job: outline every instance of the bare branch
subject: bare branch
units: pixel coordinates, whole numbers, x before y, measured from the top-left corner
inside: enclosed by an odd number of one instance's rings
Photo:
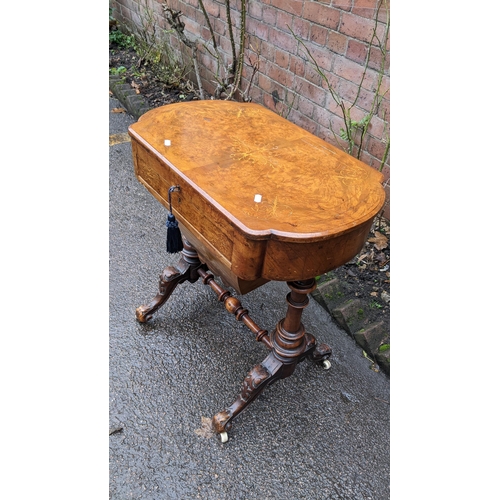
[[[185,24],[180,19],[182,12],[171,9],[168,5],[162,4],[165,15],[170,25],[176,32],[183,43],[192,50],[192,58],[199,91],[200,99],[204,100],[205,97],[201,81],[197,59],[197,48],[196,43],[190,40],[189,39],[184,32]]]

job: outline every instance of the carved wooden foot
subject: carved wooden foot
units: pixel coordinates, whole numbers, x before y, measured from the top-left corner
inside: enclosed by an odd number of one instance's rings
[[[332,353],[332,349],[328,345],[323,343],[318,345],[315,337],[307,333],[305,334],[306,344],[306,349],[304,353],[298,361],[302,361],[306,356],[308,358],[316,364],[320,365],[326,368],[331,365],[324,363],[330,358]]]
[[[308,353],[311,360],[317,364],[324,366],[326,368],[330,368],[330,363],[324,363],[330,358],[332,353],[332,349],[326,344],[323,343],[318,346],[314,346],[316,347]]]
[[[284,373],[287,367],[275,357],[272,351],[263,362],[252,368],[244,380],[242,389],[240,394],[232,405],[225,410],[215,415],[212,420],[213,427],[217,433],[221,434],[229,431],[232,426],[231,421],[235,417],[259,395],[268,385],[277,380],[286,376]]]
[[[181,252],[181,257],[176,267],[170,266],[165,268],[159,278],[159,293],[146,305],[139,306],[136,310],[136,317],[139,322],[143,323],[149,321],[153,315],[168,299],[176,287],[178,285],[186,281],[195,282],[199,277],[197,271],[202,265],[198,257],[196,250],[184,239],[184,248]]]

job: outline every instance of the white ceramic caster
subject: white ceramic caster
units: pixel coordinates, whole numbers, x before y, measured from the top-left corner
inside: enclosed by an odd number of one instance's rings
[[[228,440],[228,436],[227,432],[223,432],[219,434],[220,439],[221,443],[226,443]]]
[[[331,362],[328,360],[323,360],[322,364],[324,369],[327,370],[331,368]]]

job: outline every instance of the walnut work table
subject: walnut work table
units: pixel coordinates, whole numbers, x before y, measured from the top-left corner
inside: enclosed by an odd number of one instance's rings
[[[145,322],[163,305],[178,285],[186,281],[193,283],[200,278],[215,291],[219,299],[238,321],[242,321],[270,351],[265,360],[252,368],[244,380],[242,389],[233,404],[213,417],[213,427],[224,443],[234,418],[270,384],[293,373],[298,363],[307,357],[326,368],[330,367],[331,347],[317,343],[314,336],[306,332],[301,320],[302,311],[308,304],[308,296],[316,287],[315,277],[340,266],[350,260],[362,249],[374,218],[383,206],[385,194],[382,184],[382,174],[258,104],[202,100],[168,105],[149,111],[129,128],[135,172],[138,179],[158,201],[174,214],[183,236],[183,249],[177,266],[167,266],[160,275],[159,292],[149,304],[138,307],[136,313],[138,321]],[[286,297],[288,307],[286,315],[271,333],[257,326],[239,300],[215,281],[214,275],[219,276],[224,285],[232,287],[239,294],[244,294],[272,280],[286,281],[290,291]]]

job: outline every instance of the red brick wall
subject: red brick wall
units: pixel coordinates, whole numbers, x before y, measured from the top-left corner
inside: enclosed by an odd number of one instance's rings
[[[366,65],[370,40],[375,26],[376,7],[379,0],[247,0],[247,36],[242,86],[245,90],[252,71],[249,61],[255,62],[259,56],[259,70],[254,79],[250,94],[252,100],[286,116],[290,120],[316,135],[337,146],[346,144],[335,135],[344,127],[341,110],[328,91],[327,87],[290,31],[301,37],[331,85],[349,107],[353,103]],[[121,21],[140,23],[138,13],[145,4],[154,10],[158,27],[166,29],[170,28],[163,14],[162,3],[182,12],[185,32],[191,40],[202,39],[210,46],[210,34],[197,0],[113,0],[114,16]],[[372,119],[359,159],[379,170],[389,132],[389,92],[387,92],[376,115]],[[381,51],[373,46],[365,76],[356,104],[351,111],[352,119],[361,119],[369,110],[373,100],[381,58]],[[231,52],[224,3],[216,0],[204,0],[205,7],[213,23],[218,42],[229,62]],[[204,89],[211,94],[215,89],[213,74],[216,66],[214,58],[199,43],[198,58]],[[240,18],[239,1],[231,0],[233,27],[238,27]],[[377,32],[381,38],[387,19],[384,6],[379,13]],[[170,34],[171,45],[186,57],[187,51],[175,34]],[[390,167],[388,157],[383,170],[388,198],[390,193]],[[382,84],[382,91],[389,90],[389,57],[387,57]],[[288,113],[282,101],[275,104],[272,95],[274,90],[283,101],[293,105]],[[383,215],[390,219],[390,203],[386,204]],[[236,29],[235,40],[239,40],[239,30]]]

